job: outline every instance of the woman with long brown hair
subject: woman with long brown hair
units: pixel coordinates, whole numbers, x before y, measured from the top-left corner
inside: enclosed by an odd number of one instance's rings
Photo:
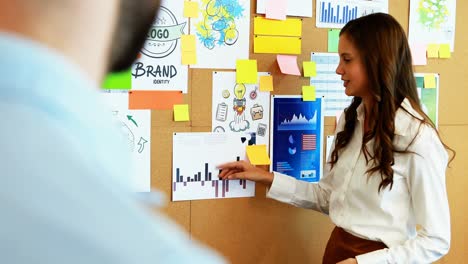
[[[318,184],[304,182],[276,172],[270,173],[243,161],[220,165],[221,172],[220,177],[224,179],[246,179],[264,183],[269,186],[268,197],[300,207],[313,209],[328,214],[335,225],[324,254],[323,263],[429,263],[437,260],[448,252],[450,244],[450,218],[445,181],[445,174],[448,161],[448,147],[442,142],[434,125],[421,108],[412,67],[412,58],[405,33],[400,24],[389,14],[376,13],[350,21],[340,32],[339,50],[340,62],[335,72],[342,77],[346,95],[355,97],[338,122],[331,154],[324,176]]]

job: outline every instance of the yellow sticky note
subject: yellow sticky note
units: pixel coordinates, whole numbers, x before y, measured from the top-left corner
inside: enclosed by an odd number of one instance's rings
[[[436,79],[434,74],[428,74],[424,75],[424,88],[430,89],[435,88],[436,88]]]
[[[271,162],[267,152],[266,145],[252,145],[246,147],[246,152],[249,160],[251,164],[256,165],[269,165]]]
[[[258,78],[257,61],[255,60],[237,60],[236,63],[236,82],[238,83],[255,84],[258,82]]]
[[[189,18],[197,18],[198,16],[199,10],[199,6],[198,2],[194,1],[184,1],[184,8],[183,12],[184,17]]]
[[[302,20],[298,18],[289,18],[285,20],[281,21],[282,20],[277,20],[267,19],[263,17],[254,17],[254,34],[258,35],[281,36],[291,36],[302,37]]]
[[[437,44],[429,44],[427,47],[427,57],[430,58],[438,58],[439,56],[439,45]]]
[[[182,35],[181,38],[181,45],[182,51],[195,51],[196,49],[196,42],[195,35]]]
[[[182,65],[193,65],[197,63],[197,59],[196,52],[194,51],[183,51],[182,54]]]
[[[189,109],[188,104],[174,104],[174,121],[178,122],[183,121],[188,121],[190,120],[189,115]]]
[[[254,53],[282,54],[301,54],[301,46],[302,42],[300,37],[294,37],[272,36],[264,36],[256,35],[254,38]]]
[[[450,45],[448,44],[441,44],[439,48],[439,57],[442,58],[450,58],[451,56]]]
[[[259,90],[262,91],[273,91],[273,77],[270,75],[266,76],[260,76],[260,81]]]
[[[303,62],[303,66],[304,76],[307,77],[315,77],[316,75],[316,63],[312,61],[305,61]]]
[[[315,87],[313,86],[303,86],[302,89],[303,101],[315,101],[316,99]]]

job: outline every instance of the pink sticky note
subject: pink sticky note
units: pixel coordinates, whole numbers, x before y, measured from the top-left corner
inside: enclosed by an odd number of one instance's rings
[[[301,73],[297,64],[297,56],[285,55],[277,55],[277,61],[281,71],[283,74],[287,74],[301,76]]]
[[[286,20],[287,6],[287,0],[266,0],[266,18],[270,19],[285,20]]]
[[[427,65],[427,59],[426,54],[427,48],[425,44],[412,44],[410,45],[413,62],[413,65]]]

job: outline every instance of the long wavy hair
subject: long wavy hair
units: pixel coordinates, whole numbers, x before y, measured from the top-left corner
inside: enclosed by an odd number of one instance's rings
[[[362,145],[362,150],[368,163],[372,161],[372,167],[366,172],[369,176],[378,171],[381,178],[378,192],[389,186],[391,191],[393,184],[393,177],[394,153],[408,153],[408,147],[404,150],[396,150],[393,145],[396,112],[405,98],[407,98],[416,112],[421,115],[423,119],[413,116],[423,124],[428,124],[436,130],[434,125],[430,119],[422,110],[418,96],[412,65],[412,58],[405,32],[399,23],[391,15],[380,13],[375,13],[348,22],[341,30],[340,36],[345,35],[360,53],[367,74],[370,90],[376,102],[370,112],[369,116],[365,116],[369,122],[369,131],[365,132]],[[331,155],[330,163],[332,167],[338,160],[340,150],[347,146],[352,137],[356,124],[358,107],[363,100],[359,97],[354,97],[349,107],[345,109],[345,123],[344,130],[338,133],[335,142],[335,148]],[[367,149],[365,144],[374,138],[373,156]],[[443,145],[455,155],[455,152],[441,141]],[[406,109],[402,109],[409,113]]]

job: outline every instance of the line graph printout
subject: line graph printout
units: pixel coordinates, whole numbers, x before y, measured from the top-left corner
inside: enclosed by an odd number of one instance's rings
[[[173,162],[172,201],[194,200],[205,199],[216,199],[242,197],[253,197],[255,194],[255,186],[254,182],[243,180],[218,180],[219,170],[215,166],[228,162],[243,160],[246,158],[246,145],[255,145],[255,133],[236,134],[232,133],[222,133],[201,132],[197,133],[174,133],[173,138]]]
[[[326,98],[325,105],[325,116],[336,116],[337,112],[340,112],[350,105],[353,97],[350,97],[345,94],[345,87],[343,86],[343,82],[340,75],[336,74],[336,69],[339,63],[339,57],[337,53],[311,53],[311,61],[316,62],[316,69],[317,73],[315,77],[310,77],[310,84],[316,87],[316,97],[320,97],[324,96]]]

